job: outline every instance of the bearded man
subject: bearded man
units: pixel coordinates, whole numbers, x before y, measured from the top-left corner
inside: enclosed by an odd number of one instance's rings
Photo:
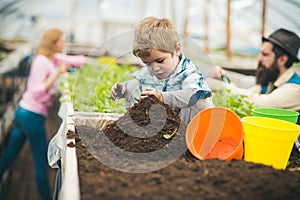
[[[272,33],[268,38],[262,36],[262,43],[258,57],[258,65],[256,73],[256,85],[246,89],[237,87],[235,84],[222,82],[222,88],[219,84],[217,89],[230,89],[232,94],[238,94],[245,95],[249,101],[254,103],[257,107],[270,107],[288,109],[300,112],[300,76],[294,70],[293,64],[300,61],[297,57],[300,44],[300,39],[298,35],[288,30],[282,28]],[[211,89],[214,90],[215,82],[207,81]]]

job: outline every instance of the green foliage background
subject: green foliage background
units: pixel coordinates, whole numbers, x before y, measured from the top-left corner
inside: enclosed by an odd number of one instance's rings
[[[67,100],[72,102],[75,111],[91,112],[114,113],[125,113],[124,99],[118,99],[114,102],[110,97],[110,89],[115,82],[122,82],[133,78],[131,74],[141,68],[129,64],[126,65],[113,64],[108,65],[90,64],[84,64],[81,69],[75,71],[62,78],[60,84],[60,91],[68,97],[68,99],[61,98],[61,102]],[[230,109],[236,113],[240,118],[251,115],[251,111],[255,106],[247,100],[245,96],[239,95],[234,95],[230,93],[230,90],[221,90],[213,92],[212,99],[216,107],[225,107]]]
[[[70,99],[73,104],[75,111],[92,112],[115,113],[125,113],[124,99],[118,99],[115,101],[111,100],[110,95],[110,90],[112,86],[115,82],[122,82],[128,80],[132,78],[131,74],[140,68],[132,65],[127,65],[111,64],[107,65],[103,64],[102,65],[92,64],[84,64],[81,69],[69,74],[62,79],[60,83],[60,91],[70,97]],[[61,101],[68,100],[66,99],[61,99]]]

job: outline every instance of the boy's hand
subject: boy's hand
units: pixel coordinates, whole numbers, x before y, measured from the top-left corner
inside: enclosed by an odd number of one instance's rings
[[[141,99],[144,98],[148,97],[149,95],[153,95],[161,102],[163,102],[163,98],[162,94],[155,89],[153,88],[147,88],[146,90],[142,92],[140,97]]]
[[[110,96],[114,101],[117,97],[119,98],[123,98],[126,91],[126,85],[123,83],[115,83],[112,87],[110,92]]]

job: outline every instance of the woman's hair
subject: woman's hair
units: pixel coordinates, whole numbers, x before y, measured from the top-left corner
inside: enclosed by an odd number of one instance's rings
[[[177,44],[179,41],[179,36],[174,25],[169,19],[165,18],[159,18],[151,16],[152,17],[147,17],[140,21],[135,28],[134,40],[133,47],[133,54],[136,56],[141,58],[150,56],[151,49],[156,49],[165,52],[174,53],[176,49]]]
[[[60,30],[56,28],[50,28],[52,29],[48,29],[44,34],[37,48],[36,53],[37,54],[43,55],[47,57],[51,57],[53,55],[54,51],[53,47],[57,42],[63,35],[63,32]]]

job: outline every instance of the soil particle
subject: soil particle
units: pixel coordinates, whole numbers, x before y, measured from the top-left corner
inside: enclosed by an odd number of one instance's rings
[[[76,133],[74,131],[68,130],[67,135],[67,139],[74,139],[76,137]]]

